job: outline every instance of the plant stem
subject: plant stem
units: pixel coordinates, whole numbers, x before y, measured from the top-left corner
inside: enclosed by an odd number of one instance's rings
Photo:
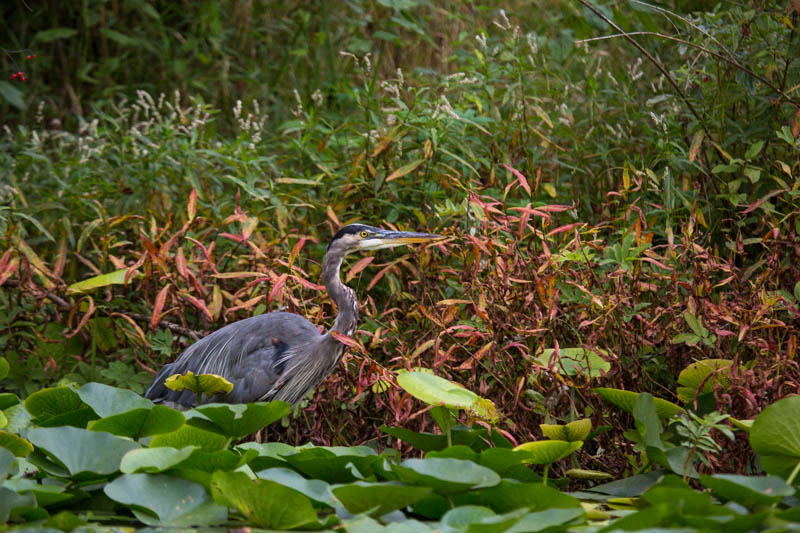
[[[549,466],[551,465],[547,464],[544,468],[543,479],[542,483],[544,484],[542,485],[547,485],[548,480]]]

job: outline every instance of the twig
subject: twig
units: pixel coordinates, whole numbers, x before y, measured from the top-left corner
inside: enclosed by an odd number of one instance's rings
[[[798,107],[798,103],[782,90],[774,85],[768,80],[730,57],[720,54],[698,44],[678,38],[655,32],[643,31],[602,36],[575,41],[575,44],[581,44],[596,41],[622,37],[638,35],[654,36],[660,38],[677,42],[700,50],[719,59],[728,63],[754,77],[769,87],[784,98],[790,103]]]

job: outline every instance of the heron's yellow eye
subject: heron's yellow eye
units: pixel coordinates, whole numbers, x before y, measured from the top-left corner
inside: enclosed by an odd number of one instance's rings
[[[368,236],[368,232],[366,231],[362,231],[360,234],[360,235],[362,238],[366,238]]]

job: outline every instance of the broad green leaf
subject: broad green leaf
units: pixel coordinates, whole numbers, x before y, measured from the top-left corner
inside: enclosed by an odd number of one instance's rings
[[[761,151],[766,141],[761,140],[756,142],[749,146],[745,154],[745,160],[751,160],[757,156]]]
[[[584,441],[590,432],[592,427],[590,419],[581,419],[569,423],[565,425],[558,425],[540,424],[540,428],[547,437],[554,440],[559,440],[571,442],[576,441]]]
[[[125,474],[103,487],[104,491],[109,498],[122,504],[133,506],[133,512],[137,519],[150,526],[184,527],[222,525],[227,519],[227,511],[225,507],[215,504],[201,485],[184,479],[158,474]]]
[[[634,406],[639,395],[639,393],[618,389],[597,387],[593,389],[600,397],[619,407],[625,411],[632,414]],[[660,418],[669,418],[685,410],[674,403],[658,398],[653,397],[656,412]]]
[[[242,455],[231,450],[225,449],[214,452],[206,452],[202,450],[196,450],[185,460],[175,467],[179,469],[188,469],[199,470],[211,473],[218,470],[225,471],[230,471],[235,470],[248,463],[258,455],[257,450],[246,450]]]
[[[365,477],[372,473],[371,465],[380,459],[373,449],[363,446],[353,446],[351,447],[315,447],[298,449],[296,453],[284,456],[285,460],[298,471],[311,478],[318,479],[331,483],[351,482],[360,479],[358,473]],[[353,472],[354,466],[357,472]]]
[[[756,417],[749,434],[749,439],[752,449],[760,456],[762,466],[767,473],[787,478],[795,467],[800,461],[800,415],[800,396],[789,396],[778,401],[767,407]]]
[[[431,458],[429,459],[408,459],[399,464],[392,466],[392,470],[397,474],[400,480],[408,483],[430,487],[440,494],[445,495],[468,491],[468,490],[496,485],[501,479],[497,473],[490,469],[469,461],[446,458]]]
[[[9,374],[10,366],[8,362],[5,358],[1,357],[0,358],[0,380],[1,380],[5,379],[8,375]]]
[[[575,525],[581,523],[585,513],[584,509],[580,508],[554,508],[531,513],[525,515],[511,527],[504,532],[507,533],[534,533],[565,525]]]
[[[582,510],[581,504],[579,500],[541,483],[520,483],[504,479],[495,486],[476,490],[458,497],[461,504],[467,503],[486,506],[498,513],[505,513],[516,509],[525,508],[532,512],[540,511],[555,508],[577,508]]]
[[[225,448],[228,440],[225,436],[215,433],[207,431],[185,424],[177,430],[170,433],[166,433],[155,435],[150,442],[150,447],[152,448],[165,446],[179,449],[189,446],[199,446],[204,452],[215,452]]]
[[[495,512],[486,507],[475,505],[463,505],[450,510],[442,517],[441,521],[442,525],[449,529],[446,531],[465,531],[469,525],[480,521],[485,518],[497,516]]]
[[[128,269],[120,269],[118,270],[104,274],[95,276],[72,284],[68,286],[68,290],[79,292],[86,292],[95,289],[112,285],[125,283],[125,277]]]
[[[331,489],[334,495],[344,506],[352,514],[368,513],[372,516],[379,517],[395,510],[402,509],[418,501],[433,490],[429,487],[411,486],[395,482],[373,483],[359,481],[348,485],[341,485]]]
[[[330,485],[322,480],[316,479],[307,479],[293,470],[280,467],[274,467],[259,471],[255,474],[260,478],[270,480],[295,490],[303,494],[312,500],[317,503],[331,508],[335,507],[335,502],[330,492]],[[253,452],[256,450],[249,450]]]
[[[284,467],[288,465],[284,456],[293,454],[297,452],[296,448],[287,444],[278,442],[259,443],[253,442],[246,442],[235,447],[235,449],[241,452],[255,450],[259,455],[249,462],[249,466],[255,471],[259,471],[275,467]]]
[[[0,487],[0,523],[6,523],[10,517],[17,515],[20,512],[30,508],[34,508],[37,506],[35,498],[32,493],[21,494],[4,487]]]
[[[478,453],[467,446],[461,445],[454,445],[439,451],[431,451],[426,453],[424,457],[429,458],[437,457],[441,458],[452,458],[471,461],[478,463],[480,457]]]
[[[50,428],[33,428],[28,433],[28,438],[32,444],[41,449],[64,466],[71,476],[79,476],[84,479],[107,476],[118,471],[122,457],[129,451],[141,447],[138,443],[106,433],[95,432],[83,429],[65,426]]]
[[[210,397],[218,393],[224,393],[228,394],[232,391],[233,387],[232,383],[223,377],[215,374],[205,374],[195,375],[192,371],[188,371],[184,374],[175,374],[169,377],[165,381],[166,387],[172,390],[179,391],[187,389],[199,395],[203,393],[206,397]]]
[[[724,500],[736,502],[747,507],[752,507],[756,505],[770,505],[784,498],[795,494],[795,489],[777,476],[749,476],[729,474],[716,474],[712,476],[700,475],[700,483],[707,488],[711,489],[713,495]]]
[[[4,448],[0,448],[0,485],[2,485],[2,481],[4,480],[11,470],[13,464],[16,459],[14,454],[9,450]]]
[[[20,403],[4,409],[4,415],[9,423],[3,429],[11,433],[20,434],[31,425],[31,414],[25,409],[24,404]]]
[[[122,389],[99,383],[88,383],[77,389],[76,393],[84,403],[90,406],[100,417],[105,418],[135,409],[149,409],[154,407],[154,403],[130,390]]]
[[[8,424],[8,420],[7,419],[1,410],[0,411],[0,429],[4,428]]]
[[[702,382],[704,384],[700,394],[713,392],[715,384],[725,384],[730,373],[730,368],[733,361],[720,359],[708,359],[696,362],[689,365],[681,372],[678,378],[678,383],[683,386],[677,389],[677,395],[679,399],[685,403],[693,401],[699,387]],[[709,378],[707,377],[714,372],[714,376]]]
[[[0,102],[4,101],[7,102],[14,107],[20,110],[24,109],[25,105],[24,101],[23,94],[19,89],[7,81],[1,79],[0,84]]]
[[[156,405],[151,408],[139,408],[90,422],[87,428],[93,431],[104,431],[116,435],[129,437],[138,439],[143,437],[172,432],[181,427],[185,422],[185,417],[181,412],[163,405]]]
[[[655,398],[648,393],[644,393],[637,396],[634,406],[633,413],[636,429],[640,437],[639,442],[646,447],[654,447],[661,450],[665,447],[662,441],[661,436],[663,432],[663,426],[658,416],[655,405]]]
[[[263,479],[251,480],[246,474],[239,472],[216,472],[212,477],[211,485],[214,498],[219,504],[237,508],[246,518],[249,523],[264,528],[281,530],[298,528],[317,521],[317,515],[309,499],[301,493],[275,482]]]
[[[98,418],[96,414],[88,405],[83,402],[77,392],[67,385],[39,390],[32,394],[26,399],[24,404],[26,409],[34,418],[33,422],[37,425],[47,427],[70,425],[83,428],[91,420]]]
[[[541,354],[536,357],[536,362],[543,366],[548,367],[553,363],[555,371],[563,375],[572,376],[580,374],[584,374],[594,378],[599,377],[604,373],[609,371],[612,365],[601,356],[608,356],[608,352],[599,348],[593,349],[587,349],[586,348],[559,348],[557,359],[555,356],[555,349],[544,349]]]
[[[14,434],[0,429],[0,448],[4,448],[18,457],[25,457],[33,451],[33,446],[29,441]]]
[[[191,446],[180,449],[168,447],[144,448],[131,450],[125,454],[122,458],[120,466],[120,471],[127,474],[134,473],[157,473],[168,469],[174,467],[189,457],[198,447]]]
[[[499,418],[496,409],[492,402],[481,397],[455,383],[427,372],[407,371],[402,371],[397,373],[397,382],[404,390],[416,398],[430,405],[446,407],[450,409],[463,409],[470,415],[493,422]]]
[[[239,439],[258,431],[289,414],[291,408],[286,402],[278,401],[264,402],[244,404],[208,404],[199,406],[194,409],[219,427],[224,435]],[[192,424],[194,419],[190,419],[187,423]]]
[[[18,493],[31,493],[35,496],[37,505],[43,507],[60,503],[73,498],[72,494],[65,492],[65,486],[54,484],[42,484],[33,479],[10,479],[3,482],[3,486],[13,490]]]
[[[543,440],[524,443],[514,448],[514,451],[522,451],[529,454],[525,461],[527,464],[550,464],[563,458],[571,454],[582,446],[583,441],[578,441],[570,442],[558,440]]]
[[[20,403],[20,399],[16,394],[12,393],[0,393],[0,410],[4,410]]]
[[[641,474],[585,489],[592,492],[596,492],[612,496],[632,498],[640,496],[649,488],[659,481],[663,474],[659,471],[654,470],[645,474]]]

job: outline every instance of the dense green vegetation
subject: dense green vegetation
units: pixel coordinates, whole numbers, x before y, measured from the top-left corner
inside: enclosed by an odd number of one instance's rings
[[[642,510],[615,523],[621,529],[679,526],[707,530],[714,526],[686,517],[716,516],[738,530],[778,527],[797,518],[797,428],[774,420],[795,420],[800,379],[797,350],[800,315],[800,111],[795,7],[776,3],[728,4],[558,1],[542,5],[385,0],[306,5],[292,3],[136,2],[3,4],[0,100],[0,314],[2,442],[20,461],[0,452],[1,490],[16,493],[22,502],[0,510],[5,520],[68,527],[75,518],[112,524],[221,524],[243,520],[265,527],[333,527],[341,519],[351,531],[374,530],[373,520],[442,521],[442,530],[528,530],[525,520],[566,528],[615,518],[614,505]],[[324,245],[339,226],[350,221],[445,233],[444,244],[351,258],[342,273],[362,301],[360,328],[341,367],[291,415],[276,407],[217,407],[185,415],[138,402],[154,371],[197,338],[233,320],[285,308],[327,328],[336,313],[318,282]],[[125,491],[147,492],[157,478],[203,500],[202,520],[148,513],[148,502],[126,500]],[[412,390],[397,371],[421,368],[465,387],[488,402],[468,407]],[[304,517],[276,523],[247,506],[261,492],[303,499]],[[439,458],[471,462],[465,469],[489,476],[452,492],[426,472]],[[77,441],[116,449],[96,476],[57,448]],[[501,488],[513,480],[538,487],[543,507],[499,505]],[[267,468],[281,470],[240,496],[231,487]],[[569,471],[603,471],[622,484],[598,490],[599,480],[566,476]],[[323,475],[311,463],[336,456],[354,467]],[[214,418],[245,414],[258,421],[235,433]],[[264,445],[240,444],[248,433],[276,420]],[[546,443],[545,448],[568,453],[537,464],[528,443]],[[660,504],[689,500],[698,506],[677,515]],[[217,455],[210,469],[196,469],[198,449]],[[372,507],[347,507],[366,493],[377,497]],[[588,425],[589,433],[573,440],[565,428]],[[289,458],[310,452],[308,470]],[[97,407],[112,397],[126,398],[112,408]],[[192,433],[179,442],[160,435]]]

